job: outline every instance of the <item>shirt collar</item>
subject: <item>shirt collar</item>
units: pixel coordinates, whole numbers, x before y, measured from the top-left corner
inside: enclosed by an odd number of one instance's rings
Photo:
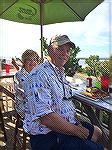
[[[63,73],[64,73],[65,69],[64,67],[60,68],[60,69],[51,62],[47,60],[48,62],[48,64],[49,62],[51,66],[52,64],[52,66],[55,70],[60,72]]]

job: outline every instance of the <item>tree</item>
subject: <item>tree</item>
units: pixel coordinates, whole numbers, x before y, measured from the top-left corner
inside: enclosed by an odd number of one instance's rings
[[[79,63],[79,59],[76,58],[77,54],[81,51],[79,47],[78,46],[76,47],[71,49],[70,53],[70,57],[68,61],[67,62],[64,67],[65,67],[65,71],[66,75],[71,76],[73,76],[75,74],[76,70],[78,70],[81,66],[80,67],[78,61]]]
[[[99,71],[100,59],[98,55],[90,55],[90,57],[85,59],[85,61],[88,66],[87,68],[86,66],[86,72],[88,75],[92,75],[96,77],[99,75]]]
[[[110,82],[112,85],[112,54],[109,59],[109,72]]]
[[[99,66],[99,71],[101,75],[105,76],[109,76],[109,61],[102,61]]]
[[[48,49],[47,38],[43,37],[43,47],[44,55],[47,56],[48,56]]]
[[[88,75],[92,75],[96,77],[98,77],[104,75],[109,76],[109,61],[105,60],[107,61],[100,61],[100,59],[98,55],[89,55],[91,56],[84,61],[86,62],[88,66],[86,68],[86,72]]]

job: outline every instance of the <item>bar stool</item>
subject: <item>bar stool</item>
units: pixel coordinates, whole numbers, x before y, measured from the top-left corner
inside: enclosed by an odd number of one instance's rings
[[[18,133],[19,129],[23,129],[22,130],[23,135],[21,140],[22,140],[20,144],[22,145],[22,150],[26,150],[26,142],[27,138],[26,140],[27,134],[26,132],[25,134],[23,127],[20,123],[21,122],[22,124],[23,121],[20,115],[17,113],[17,117],[16,120],[17,118],[15,126],[14,137],[13,150],[16,150],[16,146],[17,142],[20,142],[19,138],[18,140],[19,136],[18,138]]]

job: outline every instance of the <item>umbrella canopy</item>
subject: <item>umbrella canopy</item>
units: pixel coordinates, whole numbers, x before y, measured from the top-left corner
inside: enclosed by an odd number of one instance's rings
[[[29,24],[34,24],[41,25],[41,57],[43,57],[43,25],[53,24],[54,23],[69,22],[80,21],[84,21],[85,17],[95,8],[101,3],[105,0],[102,0],[60,0],[0,0],[0,18],[17,22]]]

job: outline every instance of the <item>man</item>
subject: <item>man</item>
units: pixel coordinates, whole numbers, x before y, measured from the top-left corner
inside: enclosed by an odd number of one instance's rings
[[[24,128],[26,132],[30,134],[30,139],[32,150],[89,150],[104,150],[102,145],[95,143],[101,136],[101,131],[98,127],[85,123],[82,124],[77,121],[76,116],[76,112],[71,100],[72,92],[68,82],[67,82],[64,74],[64,70],[63,65],[68,61],[70,54],[70,49],[75,47],[75,44],[71,42],[67,35],[63,35],[61,36],[57,36],[51,39],[50,44],[48,48],[49,58],[50,56],[50,61],[46,61],[33,70],[26,80],[25,83],[24,88],[27,99],[27,103],[26,114],[24,122]]]

